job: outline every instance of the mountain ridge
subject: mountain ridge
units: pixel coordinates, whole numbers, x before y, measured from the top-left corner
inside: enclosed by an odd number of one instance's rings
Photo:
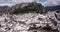
[[[58,6],[47,6],[46,5],[45,10],[49,11],[53,11],[60,10],[60,5],[56,5]]]

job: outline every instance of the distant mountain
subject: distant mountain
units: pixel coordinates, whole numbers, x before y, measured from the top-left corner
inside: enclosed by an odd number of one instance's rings
[[[4,12],[9,10],[11,8],[8,6],[0,6],[0,12]]]
[[[46,5],[45,10],[50,11],[60,10],[60,5],[56,6],[47,6]]]

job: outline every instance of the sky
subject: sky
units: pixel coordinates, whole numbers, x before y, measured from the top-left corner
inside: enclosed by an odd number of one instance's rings
[[[34,2],[35,0],[0,0],[0,6],[6,6],[4,5],[12,6],[16,4],[18,4],[24,2],[24,3],[27,2]],[[60,5],[60,0],[36,0],[39,4],[40,3],[45,6],[53,6]]]
[[[55,6],[60,5],[60,0],[46,0],[44,3],[45,6]]]

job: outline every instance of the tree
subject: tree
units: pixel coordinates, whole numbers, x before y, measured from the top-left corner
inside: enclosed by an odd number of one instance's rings
[[[52,29],[47,23],[46,27],[41,28],[44,30],[52,30]]]
[[[33,27],[30,26],[29,30],[33,30],[37,29],[36,25],[34,23]]]

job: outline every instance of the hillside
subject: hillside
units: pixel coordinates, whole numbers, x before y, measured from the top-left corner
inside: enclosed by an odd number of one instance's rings
[[[43,8],[42,4],[35,2],[31,2],[33,3],[24,3],[18,4],[14,6],[12,6],[10,13],[15,14],[24,13],[28,13],[33,12],[31,13],[35,12],[33,13],[37,12],[35,13],[41,13],[41,14],[45,12],[44,10],[44,6]]]
[[[0,13],[2,12],[6,12],[11,8],[8,6],[0,6]]]
[[[47,6],[46,5],[45,10],[49,11],[53,11],[60,10],[60,5],[56,5],[58,6]]]

